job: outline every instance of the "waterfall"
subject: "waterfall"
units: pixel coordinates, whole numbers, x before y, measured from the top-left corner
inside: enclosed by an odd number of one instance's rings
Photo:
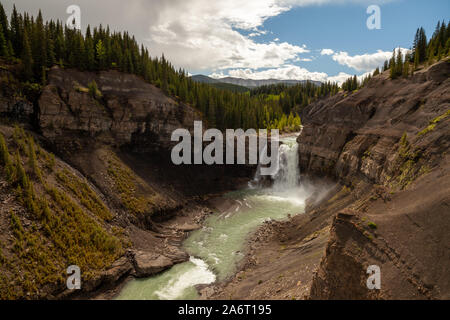
[[[287,138],[281,139],[282,144],[279,147],[279,168],[276,174],[274,174],[271,178],[273,182],[273,188],[277,191],[284,191],[298,187],[299,182],[300,172],[299,166],[298,147],[296,137],[289,137]],[[260,172],[260,165],[258,165],[254,179],[248,183],[252,188],[259,185],[262,179]]]
[[[272,177],[274,182],[273,186],[275,190],[280,191],[284,191],[296,188],[299,183],[300,172],[299,168],[298,145],[295,139],[287,139],[279,146],[279,169],[277,173]]]

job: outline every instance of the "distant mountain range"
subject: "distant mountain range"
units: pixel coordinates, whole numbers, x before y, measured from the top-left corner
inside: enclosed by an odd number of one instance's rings
[[[270,79],[258,80],[246,79],[240,78],[228,77],[217,79],[212,78],[204,75],[196,75],[192,76],[193,80],[198,82],[211,84],[216,86],[218,84],[229,84],[252,89],[258,87],[266,85],[281,84],[293,85],[301,83],[306,83],[308,80],[286,80]],[[317,85],[321,85],[321,82],[317,81],[310,81]]]

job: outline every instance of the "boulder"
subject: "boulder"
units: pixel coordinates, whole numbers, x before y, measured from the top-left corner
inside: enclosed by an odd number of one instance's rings
[[[158,273],[169,268],[174,265],[173,260],[163,255],[154,254],[152,253],[148,253],[139,251],[134,253],[134,260],[133,262],[135,270],[135,277],[148,277]]]

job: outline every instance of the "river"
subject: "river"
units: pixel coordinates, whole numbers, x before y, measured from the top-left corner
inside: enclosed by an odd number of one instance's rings
[[[244,256],[246,239],[256,228],[269,219],[280,220],[285,219],[289,215],[300,214],[304,212],[304,204],[308,194],[299,184],[298,150],[296,141],[296,137],[281,138],[280,153],[280,168],[276,175],[272,177],[275,182],[271,188],[257,188],[259,178],[257,173],[254,180],[249,183],[249,187],[245,189],[228,193],[223,196],[228,201],[233,203],[225,212],[216,212],[206,219],[202,229],[192,232],[184,242],[183,247],[190,256],[190,261],[176,265],[170,269],[155,276],[143,279],[133,279],[126,284],[118,296],[118,300],[154,300],[195,299],[199,297],[195,286],[201,284],[209,284],[223,280],[235,273],[237,264]]]

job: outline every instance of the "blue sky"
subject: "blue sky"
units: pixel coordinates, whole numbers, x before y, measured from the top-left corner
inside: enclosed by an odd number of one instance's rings
[[[96,0],[1,0],[9,14],[14,2],[19,11],[27,11],[35,15],[40,7],[46,19],[58,19],[66,21],[69,16],[66,11],[67,7],[74,4],[79,5],[81,12],[81,25],[84,30],[87,25],[109,25],[113,30],[128,31],[136,36],[137,40],[147,46],[152,56],[159,56],[163,53],[175,66],[183,68],[192,74],[200,73],[217,77],[232,76],[256,79],[267,78],[330,81],[342,82],[353,73],[361,76],[371,71],[389,58],[394,47],[410,48],[416,29],[421,26],[425,27],[428,36],[432,34],[438,20],[450,20],[450,0],[226,0],[127,0]],[[365,12],[369,5],[379,5],[381,12],[381,30],[370,30],[365,26],[369,15]]]
[[[426,30],[428,35],[432,34],[439,19],[447,21],[450,17],[450,1],[446,0],[399,0],[379,5],[381,9],[381,30],[369,30],[366,25],[366,21],[369,16],[366,12],[367,2],[360,4],[333,4],[296,8],[269,19],[264,24],[264,29],[269,30],[268,34],[260,36],[258,40],[263,41],[268,41],[278,38],[281,42],[285,41],[294,44],[305,44],[312,50],[311,55],[317,58],[310,62],[304,62],[296,63],[311,70],[333,74],[340,72],[358,73],[355,69],[340,65],[327,56],[323,56],[313,51],[325,48],[329,48],[335,51],[344,51],[352,55],[377,52],[377,50],[390,51],[395,47],[410,48],[417,28],[422,25]]]

